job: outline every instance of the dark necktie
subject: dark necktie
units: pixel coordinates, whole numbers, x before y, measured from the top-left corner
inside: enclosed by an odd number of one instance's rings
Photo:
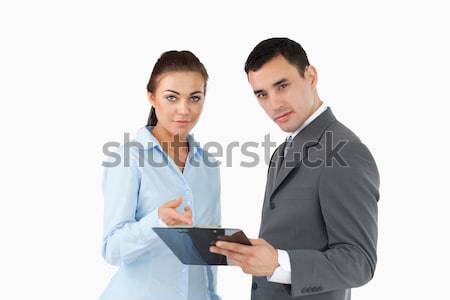
[[[292,136],[289,136],[283,144],[280,149],[280,155],[278,161],[277,167],[276,171],[277,170],[275,178],[278,176],[279,172],[284,161],[284,159],[288,150],[292,145]]]

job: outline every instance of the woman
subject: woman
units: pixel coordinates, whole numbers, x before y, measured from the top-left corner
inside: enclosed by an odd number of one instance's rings
[[[184,266],[155,233],[151,227],[187,224],[220,224],[220,178],[217,164],[211,164],[212,158],[200,148],[189,133],[200,117],[204,103],[208,75],[203,65],[194,54],[188,51],[169,51],[162,54],[156,63],[147,86],[148,97],[152,107],[147,126],[142,128],[132,142],[120,147],[118,153],[122,159],[119,166],[106,168],[103,183],[103,189],[105,201],[105,228],[102,255],[108,263],[120,267],[99,299],[106,300],[132,300],[219,299],[216,293],[216,268],[208,266]]]

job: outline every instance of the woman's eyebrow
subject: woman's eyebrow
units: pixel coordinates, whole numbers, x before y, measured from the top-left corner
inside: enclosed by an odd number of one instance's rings
[[[178,95],[180,95],[180,93],[176,91],[168,89],[163,91],[164,92],[170,92],[174,93]]]
[[[199,93],[203,93],[203,91],[195,91],[189,94],[192,95]]]

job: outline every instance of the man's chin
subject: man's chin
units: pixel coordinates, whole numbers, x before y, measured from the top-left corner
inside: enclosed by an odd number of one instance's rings
[[[294,126],[287,124],[277,124],[281,130],[287,133],[295,132],[296,128],[295,129],[293,128]]]

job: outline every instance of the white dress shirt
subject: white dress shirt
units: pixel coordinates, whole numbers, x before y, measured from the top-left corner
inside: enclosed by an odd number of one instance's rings
[[[279,266],[274,270],[273,274],[267,277],[268,281],[285,284],[291,284],[291,268],[290,259],[288,254],[285,250],[277,249]],[[327,109],[327,106],[323,101],[321,105],[296,131],[290,133],[286,140],[293,140],[297,134],[301,131],[321,114]]]

